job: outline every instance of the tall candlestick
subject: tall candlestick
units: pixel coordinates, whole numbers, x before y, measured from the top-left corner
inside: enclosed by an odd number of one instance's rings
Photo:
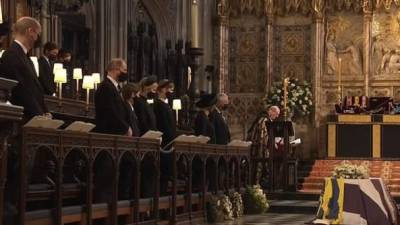
[[[342,81],[341,74],[342,70],[341,72],[341,66],[342,60],[340,57],[338,60],[338,100],[339,104],[341,103],[342,99]]]
[[[191,15],[191,20],[192,34],[191,32],[192,38],[192,45],[195,49],[196,48],[200,47],[199,42],[199,33],[198,24],[199,18],[198,20],[199,13],[197,0],[192,0]]]
[[[284,80],[283,87],[284,97],[283,95],[284,99],[284,118],[286,122],[287,119],[287,106],[288,90],[289,78],[285,78]]]

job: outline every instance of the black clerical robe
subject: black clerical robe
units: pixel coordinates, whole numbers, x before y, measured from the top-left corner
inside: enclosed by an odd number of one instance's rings
[[[214,127],[209,118],[205,113],[204,111],[199,111],[195,119],[194,127],[195,135],[201,135],[210,137],[210,139],[209,143],[212,144],[216,144],[215,131]]]
[[[14,41],[9,48],[4,53],[1,58],[0,65],[0,76],[9,79],[15,80],[19,82],[12,90],[12,95],[11,102],[16,105],[24,106],[24,116],[26,119],[30,119],[35,116],[42,115],[48,111],[44,101],[44,95],[42,87],[39,81],[33,64],[29,57],[25,53],[20,45]]]
[[[54,82],[54,76],[52,67],[52,63],[47,59],[43,56],[42,56],[38,59],[39,69],[39,80],[43,88],[45,94],[49,95],[53,95],[56,91],[56,86]]]
[[[152,130],[157,130],[156,118],[153,110],[153,106],[148,103],[146,98],[142,96],[141,96],[134,99],[134,108],[136,112],[137,118],[138,116],[139,125],[139,129],[141,133],[141,135],[145,134],[147,131]]]
[[[130,127],[128,118],[129,118],[125,103],[119,93],[118,89],[112,82],[109,78],[106,78],[99,86],[95,94],[96,127],[94,131],[101,133],[125,135]]]
[[[216,144],[226,145],[227,144],[230,142],[230,133],[229,128],[227,124],[226,120],[220,111],[216,109],[214,109],[210,114],[210,121],[211,121],[213,125],[215,130]]]
[[[160,99],[156,99],[154,103],[154,111],[156,118],[157,125],[157,129],[162,132],[163,132],[162,141],[162,146],[164,146],[172,141],[176,136],[176,123],[173,111],[169,105],[162,100]]]

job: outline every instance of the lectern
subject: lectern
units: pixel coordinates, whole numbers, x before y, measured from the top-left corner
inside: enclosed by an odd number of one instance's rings
[[[290,189],[295,189],[296,184],[297,170],[296,168],[297,162],[288,164],[288,157],[290,150],[290,146],[289,137],[294,135],[293,125],[291,121],[274,121],[272,122],[267,122],[268,136],[269,161],[270,179],[270,191],[273,191],[277,189],[281,189],[285,190]],[[275,138],[282,137],[283,139],[283,149],[275,146]],[[290,176],[288,171],[291,171]]]

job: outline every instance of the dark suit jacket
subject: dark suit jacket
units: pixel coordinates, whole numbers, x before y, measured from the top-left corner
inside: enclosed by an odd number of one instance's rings
[[[154,112],[156,117],[157,127],[159,131],[163,132],[162,146],[164,146],[173,140],[176,136],[176,123],[173,111],[168,104],[163,101],[159,99],[156,99],[154,105]]]
[[[195,119],[194,126],[195,135],[201,135],[210,137],[210,139],[209,143],[211,144],[215,144],[216,142],[215,134],[215,130],[213,125],[209,119],[209,117],[203,112],[205,111],[200,111],[197,115]]]
[[[210,114],[210,120],[214,126],[216,139],[216,144],[226,145],[227,144],[230,142],[230,133],[229,128],[221,112],[218,112],[215,108]]]
[[[52,94],[56,92],[56,86],[54,82],[54,76],[51,64],[46,59],[44,56],[42,56],[38,59],[39,67],[39,80],[43,88],[45,94],[50,95],[54,95]]]
[[[134,99],[134,108],[139,121],[139,127],[141,134],[142,135],[146,133],[147,131],[152,130],[157,130],[156,119],[153,109],[153,108],[154,107],[147,103],[147,98],[141,96]]]
[[[125,103],[126,109],[128,112],[128,116],[129,124],[131,128],[133,133],[132,136],[137,137],[139,137],[141,133],[140,134],[140,130],[138,124],[139,123],[137,117],[136,113],[134,109],[132,111],[132,108],[130,104],[126,102]]]
[[[15,80],[19,82],[17,86],[13,88],[11,102],[16,105],[24,106],[24,116],[26,119],[30,119],[35,116],[44,114],[48,112],[47,108],[45,104],[43,94],[43,90],[40,83],[38,79],[32,62],[29,58],[24,52],[21,46],[14,41],[9,48],[4,53],[0,61],[0,76],[9,79]]]
[[[94,131],[101,133],[113,134],[122,135],[126,134],[130,126],[128,120],[129,116],[126,107],[125,103],[119,93],[119,92],[112,82],[107,77],[99,86],[95,94],[96,127]]]

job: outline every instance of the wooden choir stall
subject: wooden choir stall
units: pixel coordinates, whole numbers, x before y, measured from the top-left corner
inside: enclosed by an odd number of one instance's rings
[[[249,156],[249,147],[240,147],[181,142],[174,142],[170,150],[161,150],[159,139],[138,138],[71,131],[60,129],[25,127],[19,123],[22,117],[22,108],[4,103],[8,98],[13,82],[0,79],[0,88],[2,92],[0,107],[1,137],[0,158],[1,162],[0,173],[0,219],[5,225],[20,224],[32,225],[91,224],[141,224],[170,223],[204,218],[207,199],[213,194],[239,191],[249,184],[250,165]],[[51,97],[46,97],[46,103],[56,119],[63,119],[67,125],[76,120],[93,122],[93,105],[88,106],[83,102],[65,99],[61,100]],[[15,170],[7,171],[7,163],[17,165]],[[171,173],[166,176],[162,165],[167,165]],[[14,151],[17,157],[11,158],[6,156],[9,151]],[[12,147],[7,144],[8,136],[13,136]],[[13,175],[14,179],[6,179],[7,173]],[[3,196],[10,196],[5,201]]]

